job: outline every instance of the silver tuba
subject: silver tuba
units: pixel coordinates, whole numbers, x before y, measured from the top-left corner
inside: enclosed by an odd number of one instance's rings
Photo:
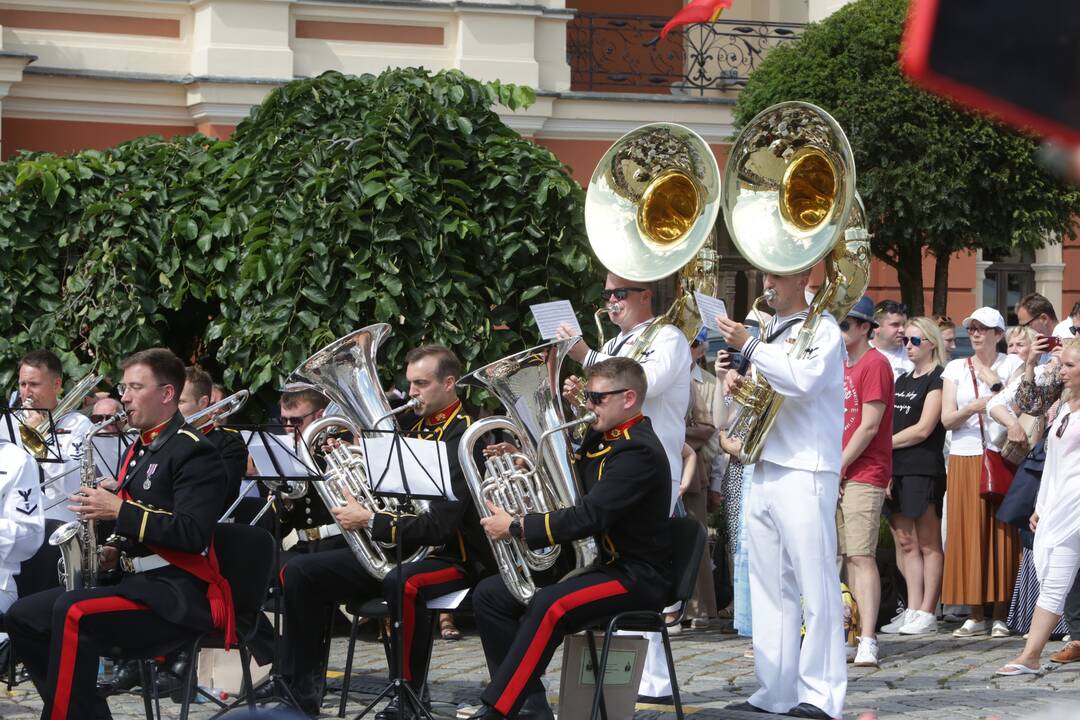
[[[458,384],[482,387],[496,396],[504,405],[510,417],[489,417],[472,424],[462,437],[458,449],[459,459],[470,494],[481,518],[490,516],[489,501],[513,514],[550,511],[573,506],[582,493],[571,460],[571,448],[565,429],[596,419],[592,413],[568,422],[563,415],[559,394],[559,371],[568,350],[580,339],[576,337],[551,342],[507,357],[474,371],[460,380]],[[531,574],[551,568],[560,555],[560,547],[531,550],[519,539],[491,542],[501,576],[508,589],[521,603],[527,603],[537,589]],[[482,475],[474,460],[475,445],[486,433],[503,429],[516,436],[519,453],[488,458]],[[574,541],[576,567],[585,567],[597,558],[596,543],[591,538]]]
[[[417,406],[415,400],[391,411],[378,377],[375,360],[380,343],[390,331],[390,325],[381,323],[357,330],[328,345],[303,362],[290,376],[289,381],[307,384],[330,398],[341,410],[342,416],[326,416],[312,423],[303,433],[302,441],[312,455],[321,446],[327,433],[334,428],[343,428],[358,439],[365,430],[396,430],[394,415]],[[338,445],[325,454],[326,468],[323,481],[312,483],[327,509],[346,505],[345,492],[350,494],[371,511],[398,512],[398,503],[395,499],[376,497],[370,490],[361,445]],[[380,543],[374,542],[367,529],[349,530],[342,528],[342,535],[359,561],[372,576],[381,579],[394,567],[394,562]],[[411,562],[424,558],[430,549],[422,547],[404,560]],[[427,507],[427,502],[417,500],[412,503],[419,512]]]
[[[72,520],[56,529],[49,538],[48,543],[61,549],[57,567],[60,583],[68,590],[91,588],[96,587],[99,569],[99,550],[95,520]],[[98,481],[92,442],[93,437],[105,427],[126,418],[126,413],[122,410],[92,426],[83,436],[83,454],[80,467],[82,487],[97,487]]]

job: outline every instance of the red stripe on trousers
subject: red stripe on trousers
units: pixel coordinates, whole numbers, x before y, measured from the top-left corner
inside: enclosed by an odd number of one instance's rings
[[[495,710],[504,715],[508,714],[534,671],[559,621],[569,612],[589,603],[627,593],[621,582],[613,580],[601,584],[577,590],[555,601],[546,611],[538,629],[527,649],[520,664],[495,705]]]
[[[146,605],[125,598],[116,596],[96,598],[79,601],[71,605],[65,617],[60,664],[52,710],[51,720],[62,720],[67,717],[79,640],[79,623],[83,616],[103,613],[142,610],[148,609]]]
[[[412,675],[410,667],[411,651],[411,646],[414,634],[415,608],[416,598],[421,587],[464,578],[463,574],[459,569],[451,567],[446,569],[413,575],[405,583],[404,593],[403,614],[402,618],[405,632],[402,651],[403,669],[406,681],[412,681]]]

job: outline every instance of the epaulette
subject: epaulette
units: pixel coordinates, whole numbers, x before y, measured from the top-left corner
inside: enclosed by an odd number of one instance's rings
[[[200,441],[200,438],[195,434],[188,430],[182,428],[177,431],[177,435],[182,434],[187,436],[197,443]]]

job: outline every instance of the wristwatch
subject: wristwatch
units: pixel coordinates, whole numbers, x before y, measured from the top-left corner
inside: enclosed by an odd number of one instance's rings
[[[511,521],[508,530],[509,535],[513,538],[519,539],[523,539],[523,532],[521,516],[515,516]]]
[[[990,390],[995,393],[1000,392],[1004,387],[1002,382],[999,381],[990,386]]]

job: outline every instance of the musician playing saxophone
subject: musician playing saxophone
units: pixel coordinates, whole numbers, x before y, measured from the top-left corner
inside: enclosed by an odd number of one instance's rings
[[[642,414],[647,385],[645,373],[638,363],[627,358],[611,358],[592,366],[585,394],[588,409],[598,415],[577,454],[576,463],[586,493],[576,505],[551,512],[512,517],[502,509],[491,506],[493,514],[481,521],[488,536],[494,540],[519,538],[535,549],[592,536],[601,552],[598,564],[571,578],[539,589],[526,607],[517,601],[498,575],[481,580],[474,593],[473,604],[492,680],[481,696],[484,705],[473,718],[490,720],[500,718],[551,719],[550,709],[545,713],[531,709],[525,701],[545,695],[541,677],[561,639],[598,619],[631,610],[661,610],[671,584],[668,543],[670,476],[666,455],[649,419]]]
[[[42,717],[49,720],[108,718],[108,706],[95,693],[99,656],[118,646],[126,655],[138,655],[164,643],[189,638],[192,632],[222,629],[230,641],[235,635],[230,588],[219,572],[212,538],[224,495],[225,473],[219,451],[194,428],[184,423],[177,402],[185,381],[183,362],[166,348],[155,348],[138,352],[123,361],[122,401],[132,426],[142,432],[122,461],[116,494],[100,487],[83,487],[71,498],[70,509],[83,521],[98,522],[97,536],[107,538],[110,528],[121,539],[102,551],[101,568],[120,567],[121,578],[116,584],[68,591],[59,587],[18,599],[6,615],[6,625],[18,653],[44,702]]]
[[[406,353],[409,396],[421,402],[415,411],[400,415],[399,425],[412,437],[445,442],[452,487],[456,500],[434,500],[420,514],[375,512],[350,497],[345,507],[331,509],[338,523],[346,531],[368,528],[376,541],[403,543],[403,557],[423,545],[439,548],[424,560],[408,563],[390,572],[382,583],[369,575],[348,548],[295,557],[287,562],[282,575],[286,607],[285,636],[292,664],[285,672],[293,692],[306,712],[316,713],[324,675],[318,667],[324,654],[322,619],[328,617],[328,609],[341,602],[384,595],[393,613],[400,581],[405,583],[403,662],[404,678],[419,695],[425,680],[430,659],[431,629],[426,616],[426,601],[450,592],[471,587],[479,578],[497,572],[489,545],[484,536],[458,462],[457,443],[473,420],[458,397],[456,381],[461,375],[460,361],[450,349],[439,345],[424,345]],[[396,699],[375,716],[381,720],[398,718]]]

